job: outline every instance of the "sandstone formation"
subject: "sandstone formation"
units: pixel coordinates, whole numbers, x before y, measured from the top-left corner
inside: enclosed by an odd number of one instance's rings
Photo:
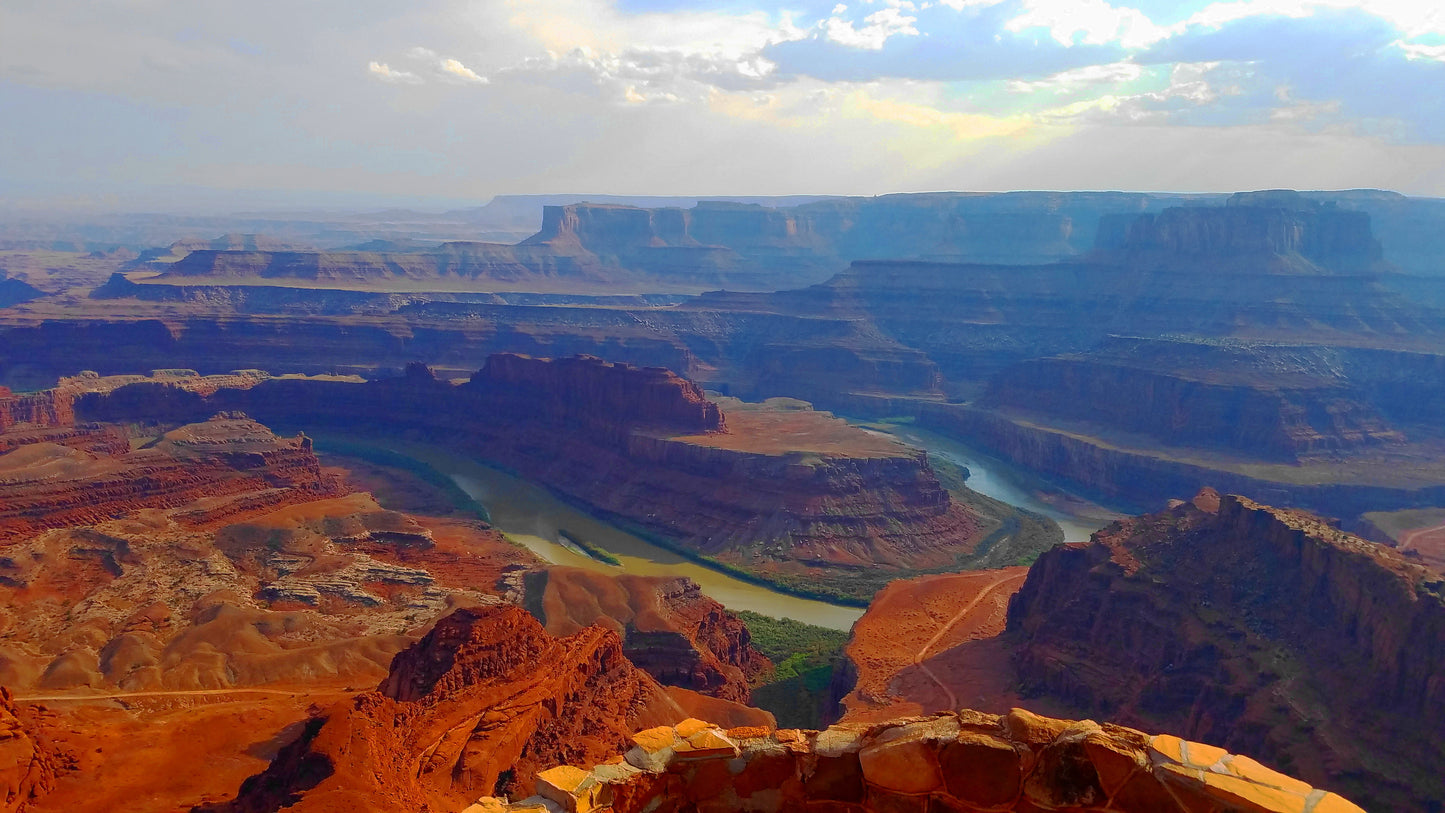
[[[94,524],[145,508],[192,508],[179,520],[193,524],[212,522],[233,513],[302,502],[336,494],[336,484],[323,473],[307,439],[278,439],[262,426],[246,418],[228,417],[190,425],[170,432],[146,448],[130,451],[128,442],[117,447],[99,442],[115,436],[103,430],[78,436],[86,442],[67,444],[53,433],[26,433],[22,438],[35,441],[0,455],[0,538],[15,538],[42,529]]]
[[[323,470],[306,437],[280,438],[247,417],[225,414],[163,433],[132,452],[129,438],[115,425],[46,426],[16,423],[0,437],[0,681],[20,691],[191,690],[274,684],[296,679],[325,682],[375,678],[410,636],[453,607],[492,602],[503,567],[534,562],[493,532],[453,520],[422,523],[404,514],[383,510],[368,494],[345,494],[334,473]],[[71,402],[65,391],[31,398],[44,406]],[[47,407],[28,416],[55,423],[55,410]]]
[[[527,612],[513,606],[459,611],[444,618],[420,641],[394,659],[390,672],[378,689],[332,707],[310,724],[301,738],[284,749],[265,772],[245,782],[234,802],[219,809],[234,811],[354,811],[358,813],[390,813],[401,810],[459,810],[480,796],[530,794],[538,771],[559,762],[593,764],[625,747],[628,735],[639,728],[682,721],[686,716],[654,680],[628,662],[617,634],[594,625],[566,638],[552,638]]]
[[[529,579],[523,605],[540,610],[539,619],[551,635],[565,637],[595,624],[615,631],[622,638],[624,651],[629,659],[664,685],[677,686],[728,700],[747,703],[750,683],[772,664],[751,646],[748,627],[715,601],[702,594],[698,585],[689,579],[619,575],[614,577],[579,568],[551,567]]]
[[[53,789],[56,776],[55,759],[48,746],[27,723],[8,688],[0,687],[0,794],[0,811],[7,813],[21,813],[33,809],[37,801]]]
[[[1014,709],[1003,717],[969,710],[871,725],[840,725],[821,731],[746,729],[723,730],[696,719],[636,733],[626,754],[587,770],[566,763],[537,774],[538,795],[518,802],[486,797],[466,809],[466,813],[540,812],[544,811],[638,813],[645,811],[756,811],[825,810],[875,812],[906,810],[983,811],[1118,811],[1125,813],[1220,811],[1259,813],[1342,813],[1362,811],[1353,803],[1217,747],[1090,721],[1057,720]]]
[[[640,369],[589,358],[543,361],[499,354],[463,385],[439,381],[423,366],[412,367],[406,376],[363,384],[333,380],[276,379],[203,397],[145,383],[87,395],[81,401],[85,416],[132,421],[146,414],[145,400],[175,405],[174,417],[238,408],[271,422],[332,428],[355,427],[384,434],[407,431],[500,463],[613,517],[676,541],[684,548],[831,596],[866,597],[893,572],[950,566],[982,539],[979,519],[942,489],[923,452],[865,433],[829,416],[810,412],[771,414],[739,412],[729,420],[690,383],[663,369]]]
[[[1018,643],[1017,665],[1026,689],[1121,722],[1170,729],[1235,750],[1250,752],[1315,784],[1338,787],[1379,810],[1429,810],[1445,793],[1436,767],[1443,757],[1439,733],[1445,725],[1445,583],[1434,573],[1387,548],[1352,536],[1306,514],[1270,508],[1244,498],[1203,492],[1191,503],[1112,525],[1087,544],[1063,545],[1041,556],[1009,608],[1009,633]]]

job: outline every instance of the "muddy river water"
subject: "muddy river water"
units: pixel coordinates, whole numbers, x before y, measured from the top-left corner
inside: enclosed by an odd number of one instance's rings
[[[685,558],[596,517],[560,499],[544,487],[478,461],[433,445],[390,444],[395,450],[422,461],[452,479],[463,490],[489,510],[494,527],[550,563],[588,568],[608,573],[628,573],[653,576],[686,576],[700,584],[704,592],[730,609],[754,611],[768,616],[789,618],[819,626],[848,631],[864,610],[797,597],[738,579]],[[905,426],[895,432],[902,440],[970,469],[969,486],[986,495],[1053,518],[1064,528],[1066,540],[1083,539],[1108,522],[1108,513],[1055,492],[1042,491],[1027,476],[949,439]],[[597,560],[563,538],[564,534],[612,553],[622,564],[613,565]]]

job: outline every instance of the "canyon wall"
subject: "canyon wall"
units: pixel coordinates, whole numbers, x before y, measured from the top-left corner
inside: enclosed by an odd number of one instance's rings
[[[1125,723],[1162,727],[1234,750],[1252,753],[1313,783],[1339,788],[1376,809],[1427,810],[1445,791],[1435,766],[1445,757],[1438,737],[1445,715],[1445,580],[1387,548],[1353,537],[1306,514],[1270,508],[1247,499],[1204,491],[1194,501],[1110,526],[1088,543],[1060,546],[1040,557],[1009,607],[1009,633],[1018,643],[1017,665],[1025,688]]]
[[[1181,460],[1141,447],[1123,447],[1027,420],[964,405],[924,403],[917,412],[920,425],[964,439],[982,449],[1045,476],[1059,480],[1114,505],[1150,506],[1212,485],[1278,504],[1310,509],[1326,515],[1348,518],[1373,510],[1392,510],[1445,503],[1445,487],[1428,474],[1396,484],[1349,479],[1309,482],[1253,476],[1204,460]]]
[[[1114,338],[1088,352],[1024,361],[994,376],[978,406],[1019,410],[1045,418],[1088,422],[1105,430],[1146,435],[1166,445],[1229,449],[1248,458],[1293,461],[1316,454],[1347,452],[1405,440],[1366,400],[1367,396],[1339,373],[1339,362],[1324,348],[1233,346],[1212,343]]]

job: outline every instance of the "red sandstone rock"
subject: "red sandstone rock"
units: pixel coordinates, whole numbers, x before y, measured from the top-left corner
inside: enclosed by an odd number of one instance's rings
[[[1358,538],[1302,512],[1274,509],[1240,497],[1203,493],[1192,502],[1116,524],[1096,534],[1091,543],[1060,546],[1040,557],[1009,608],[1009,634],[1022,642],[1016,658],[1025,689],[1123,723],[1147,721],[1235,750],[1248,751],[1317,785],[1342,788],[1376,809],[1425,810],[1445,793],[1438,767],[1445,758],[1439,732],[1445,729],[1445,581],[1390,549]]]
[[[43,796],[53,789],[56,776],[55,758],[48,747],[21,717],[9,689],[0,687],[0,810],[4,813],[20,813],[32,809]]]
[[[533,791],[535,772],[555,764],[596,764],[624,747],[631,732],[650,725],[680,722],[685,717],[656,682],[628,662],[616,633],[592,626],[562,640],[549,636],[535,619],[517,607],[458,611],[439,622],[421,641],[395,658],[388,679],[376,690],[326,711],[295,744],[287,747],[264,773],[247,781],[226,811],[263,811],[289,803],[288,810],[387,813],[433,808],[459,810],[480,796]]]
[[[1070,813],[1303,813],[1363,813],[1349,801],[1211,746],[1089,721],[1054,720],[1016,709],[1004,718],[968,710],[922,718],[905,718],[871,726],[838,726],[819,732],[723,731],[697,719],[638,732],[623,761],[611,760],[588,771],[571,764],[552,768],[539,775],[539,796],[511,803],[495,798],[481,799],[465,813],[532,813],[547,803],[570,813],[642,813],[646,811],[825,811],[829,813],[890,813],[894,811],[957,811],[963,813],[1066,811]],[[692,748],[705,739],[712,749]]]

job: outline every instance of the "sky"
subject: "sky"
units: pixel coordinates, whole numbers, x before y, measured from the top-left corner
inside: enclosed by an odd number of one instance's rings
[[[1445,4],[1435,0],[962,0],[700,0],[4,0],[0,5],[0,207],[175,211],[210,208],[480,203],[497,194],[574,192],[683,195],[870,194],[933,190],[1092,189],[1211,191],[1270,188],[1379,188],[1445,197]]]

